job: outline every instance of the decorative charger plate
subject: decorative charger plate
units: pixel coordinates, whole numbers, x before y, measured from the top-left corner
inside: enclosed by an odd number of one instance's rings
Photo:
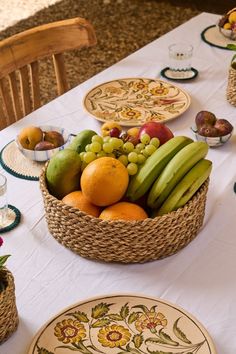
[[[36,335],[32,343],[28,354],[65,354],[75,352],[86,354],[126,354],[126,353],[137,354],[217,354],[214,345],[209,335],[204,327],[191,315],[177,306],[161,299],[135,295],[110,295],[110,296],[95,298],[73,305],[57,315],[46,324]]]
[[[157,121],[164,122],[176,118],[187,110],[190,104],[190,97],[188,93],[176,86],[167,82],[160,80],[141,78],[127,78],[123,79],[119,79],[100,84],[88,92],[84,99],[84,108],[98,120],[103,122],[110,121],[114,121],[124,126],[134,126],[141,125],[149,121]]]
[[[235,44],[236,42],[235,40],[230,39],[226,37],[219,31],[218,26],[214,25],[207,27],[201,34],[202,39],[207,43],[213,46],[224,49],[229,50],[231,49],[227,48],[227,44]]]

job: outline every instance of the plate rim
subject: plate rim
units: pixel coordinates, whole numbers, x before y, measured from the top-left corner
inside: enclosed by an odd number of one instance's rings
[[[215,345],[211,336],[203,324],[193,315],[180,306],[168,300],[163,299],[159,297],[151,296],[146,295],[141,293],[111,293],[113,294],[108,294],[93,296],[79,301],[67,306],[53,316],[42,325],[38,330],[33,337],[28,350],[26,354],[33,354],[33,350],[38,338],[44,331],[54,320],[62,315],[67,312],[67,311],[79,306],[85,304],[95,301],[108,299],[116,297],[120,297],[124,298],[128,297],[139,298],[156,301],[173,308],[181,312],[191,320],[192,320],[206,338],[208,342],[208,346],[210,350],[210,354],[217,354]]]
[[[185,110],[179,115],[160,121],[160,123],[164,123],[166,122],[177,118],[187,111],[187,110],[190,106],[191,102],[191,98],[190,94],[181,87],[181,88],[174,84],[171,84],[167,81],[156,78],[156,79],[144,77],[121,77],[123,78],[118,78],[103,82],[99,84],[94,86],[90,89],[88,90],[84,96],[82,104],[86,112],[95,119],[101,122],[105,123],[111,121],[98,117],[97,117],[90,112],[86,107],[85,102],[87,97],[91,91],[103,85],[120,80],[135,80],[133,79],[140,80],[138,79],[145,80],[150,80],[158,82],[164,82],[165,84],[174,86],[178,88],[185,96],[187,100],[187,105]],[[133,126],[140,126],[146,123],[138,123],[140,122],[134,123],[130,122],[130,123],[121,121],[123,122],[116,122],[122,126],[128,126],[126,127]]]

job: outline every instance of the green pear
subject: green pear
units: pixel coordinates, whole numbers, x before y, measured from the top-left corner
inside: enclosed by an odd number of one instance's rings
[[[48,164],[46,171],[46,179],[48,188],[50,193],[58,199],[62,199],[66,195],[71,192],[79,189],[80,184],[81,164],[81,160],[79,154],[73,150],[65,149],[58,152],[51,158]]]
[[[95,131],[87,129],[80,132],[75,136],[71,142],[67,147],[67,149],[75,150],[78,153],[85,151],[85,149],[86,145],[90,144],[93,136],[97,134]]]

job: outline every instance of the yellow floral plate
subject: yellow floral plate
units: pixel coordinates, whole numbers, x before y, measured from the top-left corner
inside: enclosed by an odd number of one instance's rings
[[[187,110],[191,102],[190,97],[185,91],[174,85],[164,81],[144,78],[127,78],[123,79],[119,79],[101,84],[97,86],[87,93],[84,99],[84,108],[98,120],[103,122],[110,121],[114,121],[124,126],[134,126],[141,125],[149,121],[155,121],[164,122],[176,118]]]
[[[86,354],[166,354],[217,354],[213,343],[205,328],[193,317],[182,309],[170,303],[160,299],[134,295],[110,295],[110,296],[95,298],[76,304],[66,309],[52,319],[37,333],[29,350],[28,354],[65,354],[75,352]]]

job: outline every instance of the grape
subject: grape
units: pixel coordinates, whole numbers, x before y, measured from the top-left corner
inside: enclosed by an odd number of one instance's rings
[[[138,161],[137,162],[140,166],[142,164],[146,161],[146,157],[142,154],[138,154]]]
[[[90,145],[90,151],[94,152],[95,153],[99,153],[97,152],[101,151],[102,147],[101,143],[94,141],[96,142],[92,142]]]
[[[89,151],[85,153],[83,157],[83,161],[87,163],[88,164],[94,160],[96,159],[96,154],[93,152]]]
[[[95,142],[99,142],[97,143],[103,144],[103,138],[102,137],[98,135],[94,135],[92,138],[92,143]]]
[[[107,153],[112,153],[113,151],[113,147],[111,143],[107,142],[103,144],[103,150]]]
[[[136,174],[138,170],[138,166],[134,163],[132,163],[132,162],[128,164],[127,167],[126,166],[129,175],[134,175]]]
[[[160,145],[160,141],[157,137],[153,137],[150,141],[150,144],[155,146],[157,149]]]
[[[109,134],[111,137],[115,137],[118,138],[120,134],[120,130],[116,127],[115,127],[111,129],[109,133]]]
[[[148,156],[150,156],[155,152],[157,148],[153,145],[147,145],[144,150]]]
[[[82,162],[83,160],[83,159],[85,152],[84,151],[79,154],[80,156]]]
[[[103,138],[103,143],[105,143],[109,142],[110,138],[110,136],[106,136],[104,137]]]
[[[104,157],[108,155],[103,151],[102,150],[100,151],[96,154],[97,158]]]
[[[149,135],[145,133],[145,134],[142,135],[140,139],[141,143],[145,144],[145,145],[149,144],[150,140],[150,136]]]
[[[125,166],[129,165],[128,164],[128,159],[127,155],[122,155],[117,159]]]
[[[118,138],[112,137],[111,139],[110,137],[109,143],[111,143],[114,149],[118,149],[123,146],[123,140]]]
[[[135,146],[135,150],[139,152],[140,154],[141,150],[142,150],[146,147],[145,146],[143,143],[139,143]]]
[[[88,152],[90,151],[90,145],[92,144],[88,144],[87,146],[86,144],[85,151]]]
[[[132,152],[134,149],[134,145],[130,142],[125,142],[123,146],[123,151],[126,153]]]
[[[133,151],[134,152],[130,152],[128,155],[128,161],[133,163],[137,163],[138,159],[138,154],[137,153]]]

